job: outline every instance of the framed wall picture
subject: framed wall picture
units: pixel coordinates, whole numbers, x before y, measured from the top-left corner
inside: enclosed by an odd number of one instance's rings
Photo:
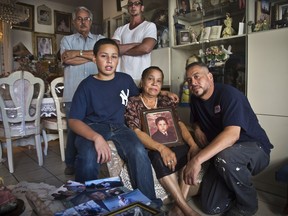
[[[37,21],[39,24],[50,25],[52,24],[52,18],[51,9],[45,5],[41,5],[37,7]]]
[[[191,42],[191,38],[190,31],[188,30],[180,30],[179,33],[179,43],[182,44],[186,44]]]
[[[72,15],[73,14],[64,12],[56,11],[55,9],[54,14],[54,18],[55,34],[62,34],[66,35],[68,34],[72,34],[71,25],[72,19]]]
[[[42,33],[34,32],[33,35],[33,41],[34,55],[38,57],[39,58],[44,58],[45,55],[52,55],[56,53],[56,48],[55,35],[53,34]]]
[[[178,121],[172,108],[160,108],[158,109],[146,110],[142,111],[141,115],[142,117],[142,127],[145,132],[154,140],[168,146],[173,146],[182,145],[183,143],[182,137],[180,131],[178,124]]]
[[[282,20],[284,18],[282,17],[287,17],[288,15],[288,3],[286,4],[279,4],[278,9],[278,20]]]
[[[12,28],[15,29],[30,31],[34,31],[34,5],[31,5],[23,3],[18,2],[15,4],[23,6],[29,15],[28,19],[22,22],[16,23],[18,24],[13,24]]]

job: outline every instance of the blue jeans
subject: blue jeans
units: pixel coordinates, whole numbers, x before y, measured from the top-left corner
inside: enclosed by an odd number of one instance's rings
[[[259,143],[255,142],[242,142],[240,143],[236,143],[230,147],[225,149],[213,157],[210,161],[211,162],[203,178],[200,190],[201,196],[202,210],[207,214],[218,214],[227,211],[231,206],[234,201],[237,208],[247,212],[255,212],[258,208],[257,193],[252,181],[252,177],[262,171],[268,166],[270,159],[269,155],[266,154]]]
[[[68,119],[70,111],[71,105],[73,103],[69,102],[65,102],[65,108],[67,124],[67,137],[65,153],[65,160],[66,166],[73,167],[75,166],[75,162],[77,153],[77,150],[74,144],[76,136],[76,134],[69,128]]]
[[[150,159],[149,160],[148,154],[144,146],[140,141],[134,132],[130,129],[124,124],[114,124],[94,123],[89,125],[93,130],[102,135],[105,140],[112,140],[115,145],[119,155],[127,164],[128,172],[130,176],[131,184],[134,189],[138,188],[142,193],[152,200],[156,199]],[[76,165],[75,180],[79,182],[83,182],[90,180],[97,179],[99,173],[100,165],[97,161],[97,153],[95,149],[93,141],[88,140],[81,136],[76,135],[75,145],[78,153],[76,159]]]

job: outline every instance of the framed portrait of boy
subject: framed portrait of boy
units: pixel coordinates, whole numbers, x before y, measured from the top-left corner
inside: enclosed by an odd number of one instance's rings
[[[143,131],[147,133],[152,139],[169,147],[177,146],[183,144],[183,142],[178,123],[174,110],[171,108],[161,108],[157,109],[147,110],[142,111],[141,115],[142,119],[142,125]]]

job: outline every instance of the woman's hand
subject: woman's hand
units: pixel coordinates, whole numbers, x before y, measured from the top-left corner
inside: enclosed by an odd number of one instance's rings
[[[177,160],[176,156],[174,152],[170,150],[171,149],[163,145],[163,147],[161,148],[159,152],[166,167],[167,166],[170,170],[174,171],[175,169],[176,163],[177,165]]]

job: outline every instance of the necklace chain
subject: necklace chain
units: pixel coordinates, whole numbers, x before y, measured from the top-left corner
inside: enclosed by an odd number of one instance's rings
[[[145,102],[144,103],[144,99],[140,94],[140,98],[144,105],[147,109],[153,109],[157,108],[158,98],[156,98],[154,107],[151,107],[147,106]]]

